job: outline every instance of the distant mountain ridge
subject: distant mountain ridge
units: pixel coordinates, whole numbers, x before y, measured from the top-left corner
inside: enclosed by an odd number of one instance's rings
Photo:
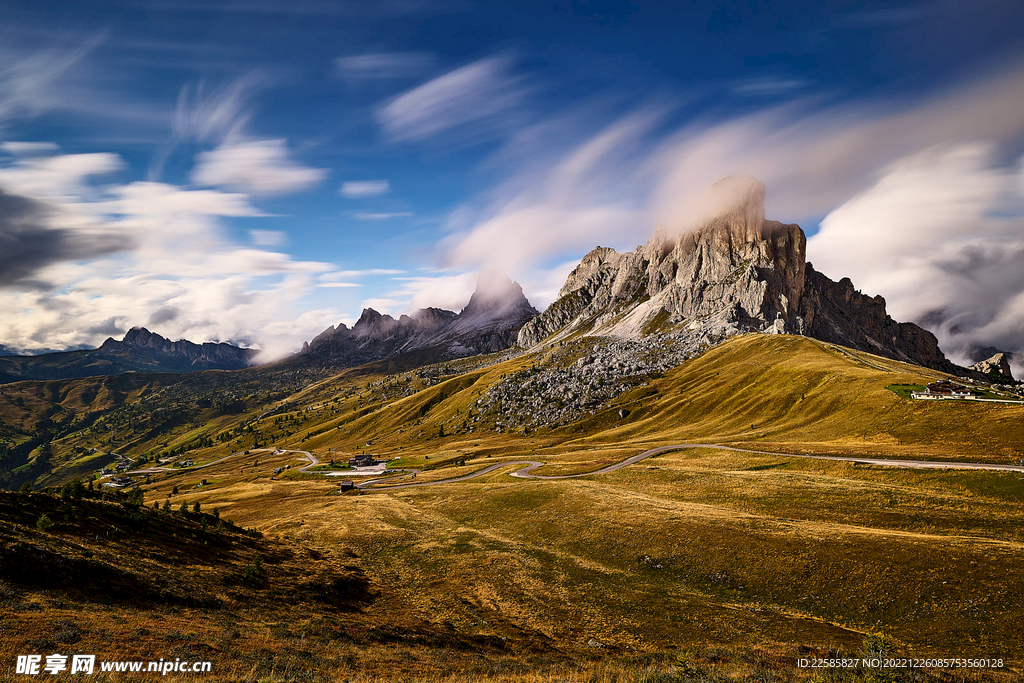
[[[539,316],[522,327],[516,341],[523,348],[579,334],[635,338],[660,329],[696,335],[712,340],[746,331],[791,332],[948,372],[967,371],[946,360],[934,335],[912,323],[898,323],[887,315],[883,297],[861,294],[847,277],[835,283],[806,262],[806,236],[798,225],[765,220],[764,184],[752,178],[732,177],[719,182],[712,190],[719,198],[730,197],[725,210],[694,230],[672,237],[659,229],[647,244],[624,254],[600,246],[586,255],[564,284],[555,302]]]
[[[428,349],[436,350],[443,359],[500,351],[513,344],[522,325],[539,313],[527,300],[520,285],[501,272],[485,271],[479,276],[476,289],[469,302],[460,313],[437,308],[424,308],[411,315],[402,315],[397,319],[370,308],[364,309],[358,321],[350,328],[343,324],[332,326],[303,346],[299,356],[310,361],[329,362],[338,366],[352,366],[413,351]]]
[[[91,376],[114,375],[130,372],[180,373],[214,369],[233,370],[250,366],[258,350],[241,348],[230,344],[209,342],[198,345],[187,340],[171,341],[142,327],[129,329],[122,341],[109,338],[97,349],[49,353],[32,356],[0,356],[0,383],[28,380],[68,379]]]

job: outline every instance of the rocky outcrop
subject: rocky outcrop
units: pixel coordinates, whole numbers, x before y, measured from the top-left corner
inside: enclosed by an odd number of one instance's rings
[[[330,327],[303,347],[301,355],[311,360],[330,363],[339,366],[351,366],[395,356],[402,353],[426,349],[436,350],[441,357],[458,357],[503,350],[513,344],[522,325],[538,314],[524,296],[521,286],[503,273],[486,270],[478,279],[477,288],[466,307],[459,313],[436,308],[422,309],[411,316],[403,315],[397,319],[369,308],[365,309],[357,322],[350,329],[343,324]]]
[[[517,341],[522,348],[579,334],[632,338],[667,329],[708,339],[750,331],[799,333],[893,358],[948,371],[957,369],[943,355],[933,334],[911,323],[896,323],[886,314],[884,298],[861,295],[847,278],[835,283],[806,262],[806,237],[799,226],[764,219],[764,185],[751,178],[727,178],[712,188],[726,210],[694,230],[673,237],[659,230],[647,244],[626,255],[601,246],[590,252],[570,275],[553,305],[521,329]]]
[[[1011,360],[1014,354],[998,351],[988,358],[970,366],[970,368],[987,376],[1002,379],[1014,380],[1011,367]]]

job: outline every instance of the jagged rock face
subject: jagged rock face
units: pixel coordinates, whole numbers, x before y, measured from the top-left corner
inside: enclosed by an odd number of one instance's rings
[[[805,284],[800,310],[804,323],[804,333],[808,336],[883,356],[954,373],[959,369],[945,358],[938,345],[937,338],[930,332],[912,323],[898,323],[887,315],[885,299],[880,296],[871,297],[856,290],[850,278],[843,278],[837,283],[814,270],[811,264],[807,264]]]
[[[520,285],[501,272],[485,270],[479,277],[476,291],[467,305],[452,323],[436,337],[435,342],[450,342],[476,353],[489,353],[503,350],[514,344],[519,331],[524,324],[538,315],[538,311],[527,300]]]
[[[601,246],[588,254],[568,278],[555,303],[521,330],[516,343],[528,349],[546,339],[556,340],[579,334],[634,338],[667,327],[681,328],[693,335],[710,338],[750,331],[795,332],[889,357],[948,371],[957,368],[944,357],[933,334],[910,323],[896,323],[886,314],[884,298],[861,295],[847,278],[835,283],[806,263],[806,238],[799,226],[764,220],[764,185],[750,178],[731,178],[716,184],[715,193],[733,198],[724,212],[696,229],[673,238],[659,231],[647,244],[626,255]]]
[[[1013,355],[1005,352],[997,352],[990,357],[971,366],[970,369],[977,371],[985,375],[999,375],[1008,379],[1014,379],[1012,373],[1010,361]]]
[[[645,246],[625,255],[601,246],[589,253],[571,274],[554,304],[521,331],[517,343],[527,348],[553,334],[578,332],[632,338],[649,330],[659,315],[675,322],[697,322],[707,334],[725,334],[772,325],[780,313],[787,324],[795,326],[800,294],[803,288],[806,239],[798,226],[764,220],[764,185],[751,179],[728,179],[724,182],[735,198],[730,209],[693,232],[671,237],[659,230]]]
[[[367,308],[351,329],[343,325],[329,328],[303,347],[302,354],[338,365],[354,365],[385,358],[411,351],[432,348],[440,349],[442,356],[454,357],[499,351],[512,345],[522,324],[538,314],[526,299],[520,286],[503,273],[486,272],[481,274],[476,290],[469,303],[460,314],[437,308],[422,309],[411,316],[404,315],[397,319]]]

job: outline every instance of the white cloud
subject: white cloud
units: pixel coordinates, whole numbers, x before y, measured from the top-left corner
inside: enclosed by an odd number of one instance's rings
[[[259,246],[278,247],[288,245],[288,234],[282,231],[258,230],[249,230],[250,238],[255,246]]]
[[[192,183],[203,186],[225,187],[258,195],[274,195],[298,192],[314,186],[326,177],[327,170],[310,168],[296,164],[290,157],[285,140],[279,139],[267,139],[224,144],[211,151],[201,153],[198,157],[197,164],[191,175]]]
[[[261,216],[261,212],[251,205],[247,196],[239,193],[228,193],[212,190],[186,190],[170,184],[149,182],[134,182],[127,185],[112,187],[108,191],[118,199],[95,205],[109,213],[163,220],[176,221],[181,215],[238,217]]]
[[[0,187],[19,193],[35,197],[56,198],[69,195],[81,195],[88,192],[88,181],[95,176],[107,175],[124,168],[124,162],[118,155],[106,153],[80,154],[19,158],[15,164],[0,168]]]
[[[510,73],[511,63],[509,59],[501,56],[482,59],[449,72],[396,97],[378,110],[377,118],[387,135],[394,140],[423,140],[454,129],[462,135],[472,132],[479,133],[502,126],[502,120],[518,107],[524,95],[524,89],[520,80]]]
[[[316,334],[341,316],[339,311],[322,311],[301,316],[302,323],[295,322],[295,311],[305,296],[314,290],[317,278],[335,267],[326,263],[296,260],[284,253],[240,246],[229,239],[221,218],[261,216],[244,195],[210,190],[191,190],[163,183],[142,182],[98,187],[86,183],[91,172],[117,167],[117,157],[67,155],[42,159],[21,160],[0,170],[0,196],[14,221],[25,262],[13,271],[0,264],[0,273],[8,286],[0,287],[0,339],[15,349],[52,348],[99,344],[105,337],[134,325],[145,325],[165,336],[199,341],[220,340],[257,344],[281,352]],[[263,231],[256,241],[281,241],[273,231]],[[39,258],[36,247],[49,245],[48,258]],[[9,194],[17,186],[19,194]]]
[[[316,287],[323,288],[352,288],[361,287],[362,285],[358,283],[340,282],[320,282],[315,285]]]
[[[627,117],[605,128],[547,164],[543,173],[530,164],[522,175],[508,180],[509,192],[499,192],[493,205],[484,209],[479,220],[462,214],[458,220],[470,222],[471,229],[454,232],[442,246],[445,262],[456,267],[496,267],[513,273],[534,266],[556,256],[588,250],[597,245],[618,245],[629,240],[644,240],[652,230],[652,219],[644,204],[654,179],[642,170],[643,137],[657,117],[643,114]]]
[[[361,220],[386,220],[401,217],[409,217],[414,214],[410,212],[373,213],[361,212],[354,213],[354,218]]]
[[[972,348],[990,346],[1018,352],[1024,351],[1024,316],[1020,315],[1024,291],[1024,216],[1019,215],[1024,199],[1017,187],[1018,171],[997,166],[992,146],[973,144],[933,148],[894,163],[875,184],[829,213],[808,243],[808,253],[816,268],[837,277],[848,276],[864,291],[883,294],[888,301],[890,314],[900,320],[922,320],[940,337],[940,346],[962,364],[967,362]]]
[[[347,198],[362,198],[382,195],[390,192],[390,184],[388,180],[369,180],[365,181],[345,181],[338,193]]]
[[[364,300],[363,306],[394,315],[413,313],[421,308],[434,307],[456,311],[461,310],[468,302],[476,286],[477,274],[473,272],[465,272],[455,273],[445,272],[438,274],[400,277],[394,279],[397,286],[381,297]]]
[[[348,82],[353,84],[368,81],[392,80],[414,78],[422,75],[431,69],[436,61],[433,55],[427,52],[391,52],[387,53],[370,53],[340,57],[334,61],[340,75]]]

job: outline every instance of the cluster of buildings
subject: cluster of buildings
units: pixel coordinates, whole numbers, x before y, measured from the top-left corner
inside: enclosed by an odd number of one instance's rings
[[[372,467],[381,463],[383,461],[376,460],[373,455],[364,452],[349,459],[348,463],[350,467]]]
[[[929,399],[933,400],[944,399],[958,399],[969,398],[974,395],[971,390],[967,387],[948,380],[943,380],[927,385],[924,391],[911,393],[912,398],[917,399]]]

